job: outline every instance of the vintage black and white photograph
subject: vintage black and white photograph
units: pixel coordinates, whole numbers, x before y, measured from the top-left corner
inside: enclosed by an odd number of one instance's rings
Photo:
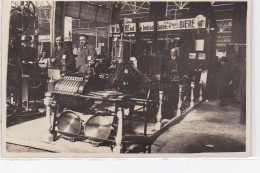
[[[251,1],[11,1],[3,0],[2,41],[2,151],[3,157],[33,158],[44,157],[108,157],[215,157],[224,156],[245,157],[250,156],[250,55],[250,17]]]

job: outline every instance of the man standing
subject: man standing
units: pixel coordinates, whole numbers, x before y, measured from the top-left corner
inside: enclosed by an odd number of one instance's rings
[[[93,74],[94,72],[94,66],[96,59],[96,52],[94,46],[88,44],[88,37],[84,35],[82,35],[79,37],[80,45],[81,43],[81,48],[77,59],[76,62],[76,67],[79,73],[84,73]]]
[[[55,42],[56,40],[56,46],[53,51],[53,56],[54,58],[52,59],[54,67],[64,71],[72,71],[72,73],[75,69],[75,59],[73,54],[71,50],[65,45],[64,45],[62,36],[57,36]],[[64,60],[65,58],[65,69],[64,69],[62,61]]]
[[[31,48],[32,41],[32,37],[30,36],[25,36],[25,40],[23,41],[24,43],[24,47],[21,48],[21,53],[20,57],[22,62],[22,67],[23,73],[28,75],[29,74],[33,74],[35,72],[35,68],[34,64],[37,60],[37,49],[32,47]]]
[[[175,48],[172,48],[170,52],[171,56],[168,66],[168,71],[170,75],[170,76],[173,80],[177,80],[181,79],[185,76],[187,76],[187,70],[184,64],[184,60],[180,59],[184,57],[180,57],[180,49],[182,48],[178,47],[173,47]]]

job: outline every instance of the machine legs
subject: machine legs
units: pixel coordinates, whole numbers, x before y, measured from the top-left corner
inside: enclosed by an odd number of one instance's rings
[[[202,81],[201,79],[199,85],[200,89],[199,96],[199,101],[202,101],[203,97],[202,96]]]
[[[155,126],[155,130],[160,130],[162,125],[161,126],[162,113],[162,109],[163,95],[163,91],[159,91],[159,107],[158,112],[156,116],[157,122]]]
[[[175,116],[180,116],[181,114],[182,98],[182,85],[179,85],[179,97],[177,109],[177,115]]]
[[[43,137],[43,142],[53,142],[54,138],[53,140],[53,135],[51,133],[52,126],[51,115],[51,108],[50,108],[52,97],[51,99],[51,94],[52,93],[48,92],[45,94],[44,103],[46,110],[46,132]]]
[[[115,139],[116,145],[113,149],[113,153],[118,154],[121,152],[121,146],[123,131],[123,112],[122,108],[118,108],[117,115],[118,120],[118,124],[117,135]]]
[[[190,108],[194,106],[194,85],[195,87],[194,82],[191,82],[191,93],[190,104]]]

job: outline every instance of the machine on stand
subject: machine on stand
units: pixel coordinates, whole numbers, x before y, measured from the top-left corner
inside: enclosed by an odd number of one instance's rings
[[[96,74],[63,74],[59,80],[53,80],[51,87],[45,98],[46,112],[46,116],[48,123],[48,131],[52,136],[52,140],[56,140],[62,137],[72,141],[79,140],[86,140],[92,143],[96,146],[105,145],[111,147],[114,153],[129,151],[129,145],[136,144],[142,151],[151,150],[151,142],[147,136],[147,124],[149,120],[156,121],[156,114],[158,110],[158,91],[149,79],[131,63],[129,54],[130,42],[122,38],[113,42],[113,56],[112,65],[110,68],[110,74],[105,75],[109,77],[109,79],[104,78],[104,75]],[[133,128],[135,119],[143,123],[143,131],[136,133]],[[108,82],[110,85],[104,85],[104,82]]]

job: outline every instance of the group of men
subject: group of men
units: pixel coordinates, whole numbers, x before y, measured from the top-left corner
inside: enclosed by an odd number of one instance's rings
[[[56,45],[53,51],[51,59],[46,56],[46,51],[43,51],[41,56],[38,60],[37,55],[37,50],[31,47],[31,42],[32,38],[30,36],[26,36],[24,41],[24,45],[21,50],[21,54],[20,57],[23,65],[23,69],[27,71],[33,68],[30,67],[33,63],[39,63],[40,66],[45,67],[44,63],[48,63],[47,67],[48,66],[65,71],[84,73],[89,73],[93,72],[93,67],[95,63],[96,57],[96,52],[94,46],[88,44],[88,37],[85,35],[80,35],[79,40],[81,47],[77,57],[76,59],[74,55],[69,47],[65,45],[62,36],[56,36],[55,41]]]
[[[90,73],[90,69],[92,68],[95,63],[96,57],[96,53],[95,48],[91,45],[88,44],[88,37],[84,35],[79,36],[79,40],[81,47],[78,55],[76,60],[71,50],[63,43],[63,39],[61,36],[57,36],[55,42],[56,40],[56,47],[54,48],[53,55],[53,67],[61,69],[62,67],[62,61],[65,60],[65,66],[66,71],[69,71],[83,73]]]

